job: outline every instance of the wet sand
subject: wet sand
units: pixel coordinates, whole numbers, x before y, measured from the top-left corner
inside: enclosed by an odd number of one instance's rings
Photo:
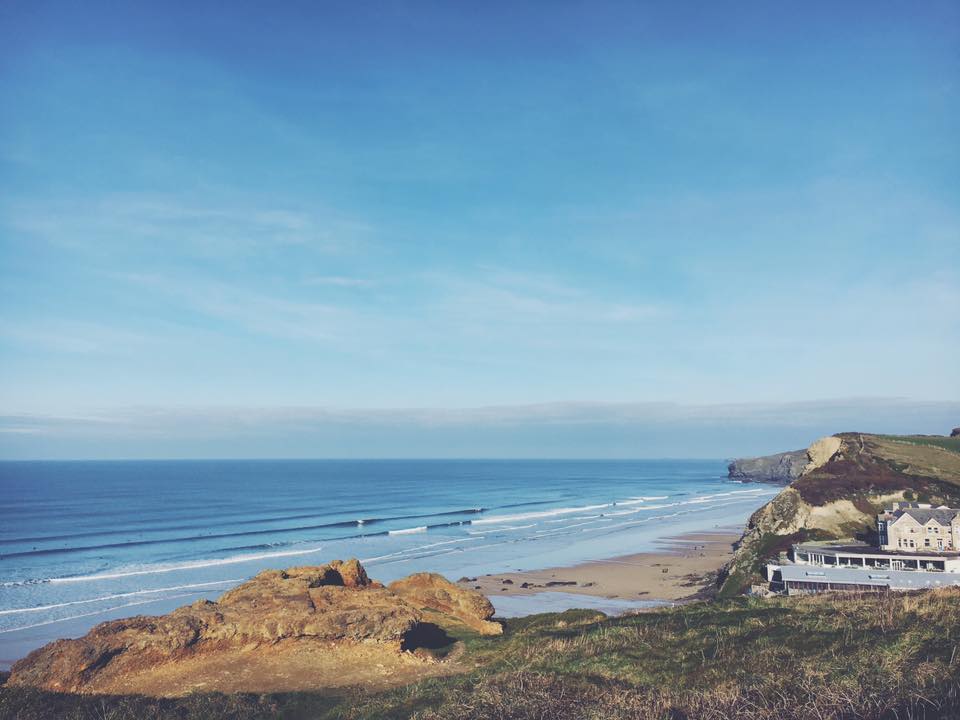
[[[627,600],[687,601],[709,596],[718,572],[732,557],[732,546],[740,537],[742,528],[721,528],[711,531],[693,533],[665,539],[661,542],[662,549],[564,567],[488,575],[459,580],[463,586],[480,590],[489,596],[534,594],[553,591]]]

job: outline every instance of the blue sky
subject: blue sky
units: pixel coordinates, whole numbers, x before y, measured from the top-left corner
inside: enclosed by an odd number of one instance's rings
[[[659,456],[683,454],[682,435],[721,415],[732,434],[711,453],[725,455],[806,442],[848,420],[885,431],[936,431],[960,410],[960,12],[956,3],[385,3],[9,2],[0,14],[0,457],[271,455],[546,454]],[[819,410],[786,435],[770,429],[771,407],[787,415],[813,401]],[[682,409],[672,440],[652,430],[663,417],[650,407]],[[537,409],[547,406],[568,430],[558,434]],[[492,412],[510,432],[481,433]],[[435,432],[453,413],[456,431]]]

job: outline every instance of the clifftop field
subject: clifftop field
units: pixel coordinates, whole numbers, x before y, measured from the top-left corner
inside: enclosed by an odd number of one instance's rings
[[[584,610],[509,620],[503,637],[486,638],[467,631],[451,634],[449,647],[435,649],[439,661],[457,663],[461,672],[374,695],[359,689],[333,694],[312,693],[211,695],[197,694],[178,699],[63,695],[22,688],[0,689],[0,717],[32,720],[60,717],[76,720],[134,720],[232,718],[239,720],[270,717],[331,719],[390,718],[545,719],[703,718],[713,720],[740,718],[779,720],[887,718],[900,720],[958,717],[960,708],[960,592],[950,589],[926,593],[758,600],[739,598],[611,619]]]

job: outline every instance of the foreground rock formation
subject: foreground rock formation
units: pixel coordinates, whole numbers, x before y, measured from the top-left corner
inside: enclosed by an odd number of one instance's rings
[[[489,619],[493,614],[493,609],[488,599],[480,593],[473,591],[464,592],[462,588],[446,581],[442,576],[431,573],[418,573],[390,584],[389,589],[414,606],[439,612],[456,618],[469,627],[484,635],[498,635],[502,633],[502,625]]]
[[[456,586],[439,575],[422,573],[394,583],[389,589],[369,579],[357,559],[324,565],[265,571],[221,596],[217,602],[200,601],[162,616],[141,616],[101,623],[82,638],[56,641],[38,649],[14,665],[8,683],[65,692],[138,693],[175,696],[195,690],[246,691],[290,690],[354,684],[380,685],[411,680],[410,675],[437,674],[436,663],[412,652],[427,639],[445,635],[441,627],[461,624],[483,634],[500,634],[502,626],[490,621],[494,608],[482,594]]]

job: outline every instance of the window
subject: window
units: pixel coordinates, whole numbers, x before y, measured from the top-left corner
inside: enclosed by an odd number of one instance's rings
[[[931,546],[931,542],[930,538],[925,538],[924,541],[924,545],[925,547],[929,547]]]

